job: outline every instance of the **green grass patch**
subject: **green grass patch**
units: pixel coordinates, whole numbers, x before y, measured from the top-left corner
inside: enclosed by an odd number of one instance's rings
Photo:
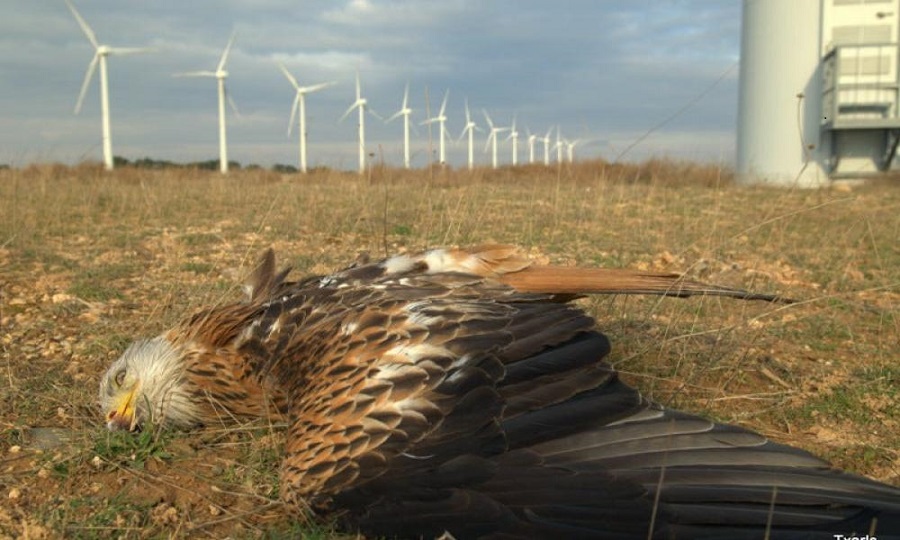
[[[190,233],[182,235],[180,238],[180,242],[187,246],[194,247],[208,246],[218,244],[224,242],[224,239],[219,234],[211,233],[201,232],[199,233]]]
[[[95,454],[108,462],[140,468],[144,467],[148,460],[155,459],[164,461],[173,458],[172,454],[166,449],[167,444],[173,435],[170,431],[163,429],[154,429],[148,426],[138,434],[121,431],[114,431],[104,430],[98,434],[94,441],[93,449]]]
[[[214,269],[214,265],[210,263],[196,262],[187,262],[182,264],[180,267],[182,271],[191,272],[197,274],[208,274]]]
[[[166,536],[158,532],[154,536],[147,528],[150,522],[149,515],[152,505],[136,503],[117,496],[110,498],[88,496],[71,498],[49,509],[44,510],[47,520],[62,537],[80,540],[132,537],[153,538],[161,538]]]

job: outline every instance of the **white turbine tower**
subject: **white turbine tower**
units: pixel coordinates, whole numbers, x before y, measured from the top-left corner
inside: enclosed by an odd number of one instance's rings
[[[518,159],[518,141],[519,133],[516,129],[516,116],[514,116],[510,130],[510,134],[507,139],[512,141],[512,155],[511,162],[513,166],[517,165]]]
[[[529,164],[533,164],[535,157],[535,143],[537,138],[537,134],[532,134],[528,128],[526,128],[528,149],[529,157]]]
[[[385,121],[389,122],[403,115],[404,129],[404,166],[406,169],[410,169],[410,138],[409,134],[410,126],[410,116],[412,112],[412,109],[408,107],[408,101],[409,83],[406,84],[402,104],[400,109]]]
[[[236,115],[238,113],[237,108],[226,91],[225,82],[228,76],[226,65],[229,53],[235,39],[235,34],[232,33],[218,63],[215,71],[210,71],[206,70],[178,73],[174,76],[187,77],[209,77],[217,79],[218,103],[219,135],[220,165],[220,172],[227,173],[228,168],[225,105],[226,99]]]
[[[559,126],[557,126],[557,133],[556,142],[554,146],[557,152],[557,163],[561,163],[563,160],[563,147],[564,145],[561,136],[561,131]]]
[[[470,112],[467,100],[465,102],[465,108],[466,124],[460,136],[459,140],[468,133],[468,169],[471,171],[474,167],[474,131],[482,131],[471,118]]]
[[[282,63],[279,62],[279,66],[284,75],[296,90],[296,95],[292,107],[288,130],[288,135],[290,137],[295,116],[299,117],[299,156],[300,172],[307,173],[307,137],[305,99],[305,95],[309,93],[315,92],[336,84],[334,81],[302,87]]]
[[[574,150],[576,145],[581,141],[577,139],[573,141],[564,140],[564,144],[566,145],[567,159],[569,163],[574,163]]]
[[[421,125],[436,123],[439,125],[439,162],[442,166],[446,163],[445,142],[445,135],[448,133],[445,124],[447,118],[445,113],[449,94],[449,90],[447,90],[443,99],[441,107],[437,116],[428,119],[422,122]]]
[[[345,118],[355,109],[359,110],[358,130],[359,150],[359,173],[364,175],[366,164],[365,141],[365,113],[368,112],[377,117],[379,116],[367,106],[367,100],[362,97],[359,73],[357,70],[356,77],[356,99],[339,119],[340,122]]]
[[[89,41],[95,49],[95,54],[87,69],[74,111],[75,115],[79,113],[89,84],[98,63],[100,67],[99,81],[101,105],[102,139],[103,158],[106,170],[112,170],[114,166],[111,139],[109,111],[107,60],[108,55],[120,55],[146,52],[150,50],[146,48],[130,48],[112,47],[100,44],[91,28],[78,12],[69,0],[64,0]]]
[[[543,138],[541,138],[542,143],[543,143],[544,165],[547,166],[550,164],[550,136],[552,132],[552,128],[550,128]]]
[[[497,144],[498,146],[497,134],[501,132],[511,129],[507,127],[496,127],[493,123],[486,110],[483,109],[483,113],[485,117],[486,121],[490,128],[489,136],[485,146],[485,151],[487,151],[488,146],[492,145],[492,166],[495,170],[498,166],[498,161]]]

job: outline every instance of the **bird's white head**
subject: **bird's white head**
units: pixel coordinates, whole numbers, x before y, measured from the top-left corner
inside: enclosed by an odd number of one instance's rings
[[[110,367],[101,380],[99,397],[101,409],[110,430],[134,430],[148,422],[184,426],[194,423],[196,406],[187,387],[184,362],[181,354],[164,336],[134,342],[126,350]]]

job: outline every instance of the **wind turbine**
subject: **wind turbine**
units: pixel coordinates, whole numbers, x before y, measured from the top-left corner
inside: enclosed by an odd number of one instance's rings
[[[561,163],[563,160],[563,142],[561,138],[561,131],[559,126],[557,126],[557,133],[556,142],[554,146],[557,152],[557,163]]]
[[[543,144],[544,164],[547,167],[550,163],[550,136],[552,132],[552,128],[550,128],[545,135],[541,140]]]
[[[518,141],[519,133],[516,129],[516,114],[514,116],[510,130],[510,134],[507,139],[512,141],[512,158],[511,162],[513,166],[517,165],[518,153]]]
[[[489,136],[485,146],[485,151],[487,151],[488,146],[492,144],[492,166],[495,170],[498,166],[497,145],[497,134],[501,132],[511,129],[507,127],[496,127],[493,123],[486,110],[483,109],[483,113],[485,117],[486,121],[490,128]]]
[[[474,167],[474,131],[482,131],[471,118],[469,107],[466,98],[465,105],[465,109],[466,123],[459,139],[460,139],[468,133],[468,169],[471,171]]]
[[[299,117],[299,159],[300,169],[302,173],[307,173],[307,138],[305,100],[306,94],[318,91],[335,84],[333,81],[302,87],[282,63],[279,62],[279,66],[284,75],[296,90],[296,95],[292,107],[288,130],[288,136],[290,136],[292,129],[295,115]]]
[[[445,136],[447,132],[445,125],[447,118],[445,114],[446,107],[449,94],[449,90],[446,90],[444,98],[440,110],[437,116],[428,119],[422,122],[421,125],[431,124],[437,122],[439,126],[439,162],[442,166],[446,163],[445,144]]]
[[[535,151],[535,142],[537,138],[537,134],[532,134],[528,128],[526,128],[529,157],[529,164],[533,164],[535,156],[534,149]]]
[[[377,117],[379,116],[367,106],[367,100],[362,97],[359,73],[357,70],[356,77],[356,99],[339,119],[340,122],[349,115],[355,108],[359,110],[359,119],[358,123],[359,131],[359,173],[362,174],[365,172],[366,161],[365,146],[365,114],[367,111]]]
[[[404,167],[409,170],[410,166],[410,147],[409,140],[410,116],[412,112],[412,109],[408,107],[408,100],[409,84],[408,82],[405,88],[404,95],[401,107],[398,111],[386,120],[387,123],[401,116],[404,116]]]
[[[577,144],[581,142],[579,138],[573,141],[564,140],[564,144],[566,145],[567,155],[567,159],[569,163],[574,163],[574,149]]]
[[[211,77],[217,79],[218,99],[219,134],[220,168],[220,173],[228,173],[228,168],[226,126],[225,105],[226,99],[233,110],[237,115],[238,111],[234,103],[226,93],[225,84],[228,74],[225,68],[230,50],[235,40],[235,34],[232,33],[218,63],[215,71],[210,71],[206,70],[178,73],[174,76],[185,77]]]
[[[98,63],[100,67],[99,81],[101,104],[102,143],[105,170],[110,170],[114,168],[111,138],[109,110],[107,59],[108,55],[121,55],[148,52],[149,48],[128,48],[114,47],[100,44],[91,28],[69,0],[64,0],[89,41],[95,47],[95,53],[87,69],[74,111],[75,115],[79,113],[88,87]]]

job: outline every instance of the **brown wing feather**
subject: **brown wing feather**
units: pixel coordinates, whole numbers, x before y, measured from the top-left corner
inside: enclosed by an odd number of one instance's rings
[[[325,279],[356,285],[364,285],[391,275],[397,277],[456,273],[498,281],[519,291],[560,295],[562,300],[581,295],[596,294],[646,294],[679,297],[702,295],[721,296],[750,300],[789,303],[794,301],[780,295],[756,293],[734,288],[708,284],[688,279],[677,273],[657,273],[624,269],[590,268],[538,265],[515,246],[490,244],[472,248],[436,249],[409,255],[402,255],[376,262],[352,266]]]
[[[651,294],[681,297],[697,295],[727,296],[741,299],[786,302],[793,302],[779,295],[762,294],[689,280],[677,273],[658,273],[620,269],[569,267],[538,265],[529,259],[515,246],[487,245],[466,249],[457,249],[448,251],[459,271],[486,277],[493,277],[521,292],[529,292],[566,295],[609,294]],[[449,264],[447,269],[453,269]]]
[[[438,427],[455,403],[441,401],[433,393],[444,381],[452,363],[473,350],[489,350],[511,340],[504,305],[467,302],[468,288],[453,286],[462,282],[454,278],[451,285],[437,290],[433,279],[424,283],[422,289],[382,282],[380,288],[306,287],[271,302],[241,347],[247,350],[258,350],[270,362],[264,369],[272,380],[280,381],[290,398],[292,423],[287,442],[283,474],[287,499],[325,498],[360,481],[376,477],[397,457]],[[404,297],[429,298],[428,302],[409,302]],[[508,294],[509,290],[502,287],[497,294]]]
[[[530,292],[572,295],[605,294],[645,294],[684,297],[699,295],[723,296],[747,300],[758,300],[789,303],[794,302],[782,296],[749,292],[744,290],[708,284],[687,279],[681,275],[673,273],[653,273],[623,269],[535,266],[531,266],[517,272],[503,274],[498,280],[522,292]]]

